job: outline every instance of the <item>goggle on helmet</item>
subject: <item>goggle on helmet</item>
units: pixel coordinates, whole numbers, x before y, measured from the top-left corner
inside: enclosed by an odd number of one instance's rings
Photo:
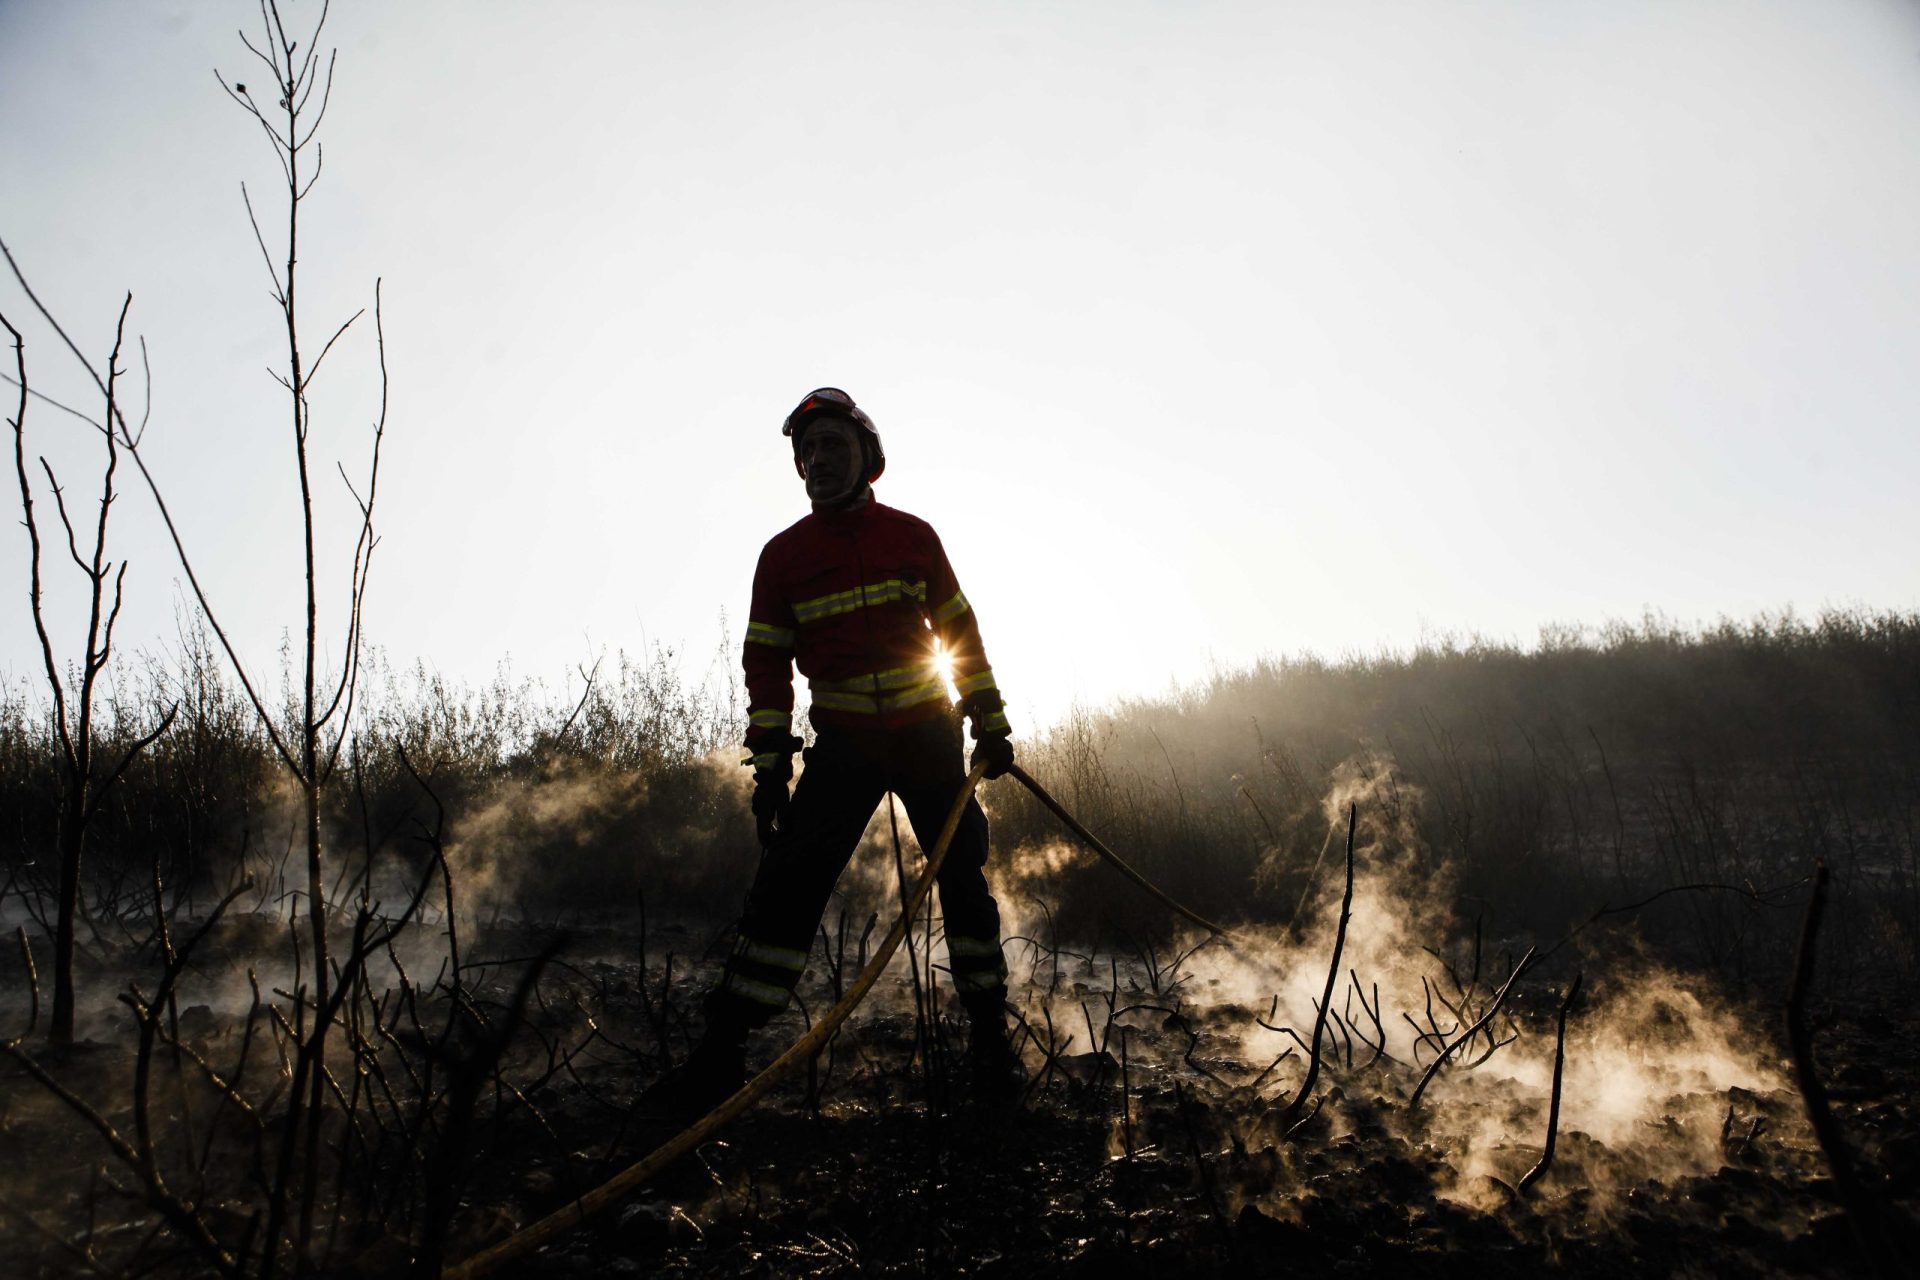
[[[863,431],[864,459],[868,468],[867,481],[870,485],[884,473],[886,460],[881,438],[873,422],[855,403],[849,394],[839,388],[823,387],[810,392],[785,419],[781,433],[792,439],[796,472],[804,479],[806,474],[800,455],[805,431],[813,422],[822,418],[833,418],[855,424]]]

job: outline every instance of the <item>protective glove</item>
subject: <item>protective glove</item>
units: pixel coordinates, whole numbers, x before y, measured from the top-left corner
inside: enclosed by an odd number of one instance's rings
[[[763,848],[770,847],[776,833],[786,814],[789,801],[789,787],[793,774],[791,753],[804,747],[804,741],[791,735],[749,735],[748,746],[754,753],[743,762],[755,765],[755,787],[750,808],[756,820],[757,834]]]
[[[1009,730],[1002,730],[982,735],[976,734],[975,746],[970,759],[970,767],[978,767],[983,761],[988,765],[984,777],[989,780],[1004,776],[1014,765],[1014,754]]]
[[[984,762],[989,766],[984,778],[995,779],[1005,775],[1013,765],[1014,758],[1003,700],[997,689],[986,689],[971,695],[963,705],[964,714],[969,718],[976,745],[970,759],[970,768]]]
[[[763,848],[770,848],[784,820],[790,803],[789,785],[793,773],[790,759],[782,759],[778,765],[756,771],[751,809],[756,821],[758,838]]]

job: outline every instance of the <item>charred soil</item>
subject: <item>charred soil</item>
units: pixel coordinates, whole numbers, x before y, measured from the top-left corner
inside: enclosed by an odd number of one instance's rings
[[[1282,1132],[1285,1105],[1304,1078],[1300,1045],[1193,965],[1187,975],[1106,955],[1030,958],[1014,989],[1028,1089],[1017,1103],[973,1103],[960,1022],[917,1017],[909,979],[898,968],[813,1065],[648,1187],[504,1274],[1132,1276],[1329,1273],[1428,1276],[1869,1274],[1784,1064],[1776,1008],[1735,1013],[1757,1048],[1751,1085],[1695,1068],[1651,1078],[1620,1042],[1570,1036],[1566,1102],[1551,1168],[1525,1193],[1520,1178],[1543,1158],[1547,1088],[1530,1067],[1554,1042],[1546,985],[1414,1103],[1426,1055],[1383,1033],[1379,1055],[1356,1021],[1326,1035],[1320,1081],[1296,1126]],[[454,1125],[447,1107],[409,1107],[407,1072],[396,1063],[335,1063],[343,1103],[360,1076],[368,1096],[327,1134],[341,1161],[322,1192],[314,1252],[328,1275],[406,1274],[419,1260],[420,1164],[461,1189],[444,1237],[449,1260],[501,1241],[647,1154],[675,1130],[636,1113],[636,1095],[689,1048],[710,966],[618,957],[619,935],[580,936],[541,972],[520,1031],[478,1088],[458,1165],[422,1155]],[[120,1133],[144,1124],[173,1137],[172,1183],[231,1248],[253,1231],[245,1192],[284,1109],[283,1064],[260,1008],[197,1004],[183,991],[172,1019],[180,1050],[160,1044],[144,1122],[126,1094],[135,1056],[122,1040],[100,1040],[34,1059]],[[0,1115],[14,1175],[3,1199],[8,1274],[61,1277],[101,1269],[207,1275],[76,1111],[10,1061],[0,1064]],[[1904,1243],[1920,1181],[1920,1016],[1825,1009],[1815,1028],[1820,1070],[1885,1221],[1870,1226]],[[465,991],[413,987],[419,1007],[460,999],[500,1018],[542,931],[500,929],[475,942]],[[830,957],[802,1001],[755,1042],[760,1066],[806,1027],[839,978]],[[406,1060],[452,1074],[461,1035]],[[258,1109],[220,1102],[206,1067],[245,1087]],[[1621,1074],[1635,1095],[1612,1103],[1575,1092]],[[685,955],[711,950],[689,930],[656,934]],[[389,995],[384,1004],[398,1052],[412,1033]],[[228,1072],[253,1020],[249,1065]],[[1576,1071],[1576,1054],[1620,1054],[1619,1066],[1589,1061]],[[228,939],[242,955],[249,925],[235,920]],[[1613,1017],[1602,993],[1588,1018]]]

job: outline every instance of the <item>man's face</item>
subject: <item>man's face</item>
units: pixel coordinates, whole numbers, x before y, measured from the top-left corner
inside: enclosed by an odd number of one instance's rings
[[[831,501],[851,493],[861,478],[862,452],[853,426],[831,419],[815,422],[807,429],[802,441],[801,460],[806,470],[808,495],[816,501]]]

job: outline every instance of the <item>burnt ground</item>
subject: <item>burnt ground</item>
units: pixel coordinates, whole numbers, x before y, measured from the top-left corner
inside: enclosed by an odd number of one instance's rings
[[[1236,1030],[1265,1010],[1190,1001],[1179,991],[1135,986],[1119,969],[1111,992],[1090,981],[1063,992],[1087,1014],[1073,1042],[1058,1028],[1052,1059],[1028,1042],[1029,1092],[1017,1105],[975,1105],[966,1084],[959,1028],[943,1025],[928,1068],[903,977],[863,1008],[818,1064],[633,1198],[503,1275],[822,1276],[836,1275],[1135,1276],[1329,1274],[1419,1276],[1843,1276],[1869,1274],[1791,1088],[1698,1090],[1648,1100],[1647,1117],[1611,1143],[1563,1126],[1554,1165],[1526,1196],[1513,1187],[1541,1155],[1540,1092],[1482,1069],[1447,1072],[1417,1110],[1409,1104],[1419,1071],[1365,1051],[1328,1055],[1311,1119],[1284,1137],[1276,1121],[1300,1074],[1299,1055],[1264,1073]],[[571,960],[550,970],[501,1079],[523,1092],[486,1091],[448,1254],[455,1259],[501,1239],[645,1155],[673,1130],[635,1116],[633,1100],[690,1042],[703,977],[631,960]],[[203,1272],[171,1244],[97,1140],[10,1063],[0,1063],[0,1127],[9,1175],[0,1235],[8,1275]],[[1873,1188],[1896,1205],[1891,1221],[1910,1222],[1920,1199],[1920,1013],[1821,1009],[1815,1043],[1839,1117]],[[112,1040],[41,1058],[123,1130],[130,1048]],[[402,1274],[411,1250],[401,1235],[343,1207],[324,1274]],[[231,1053],[245,1016],[184,1004],[181,1038],[214,1062]],[[245,1197],[207,1197],[216,1231],[240,1234]],[[806,1024],[791,1012],[755,1045],[761,1065]],[[1520,1013],[1515,1029],[1551,1040],[1550,1022],[1541,1009]],[[1777,1010],[1755,1009],[1755,1027],[1777,1024]],[[270,1058],[261,1113],[273,1117]]]
[[[1783,1094],[1729,1098],[1738,1121],[1717,1171],[1667,1182],[1611,1167],[1620,1192],[1596,1193],[1585,1173],[1618,1160],[1576,1131],[1562,1134],[1556,1168],[1525,1198],[1485,1179],[1496,1206],[1484,1210],[1438,1192],[1456,1179],[1446,1149],[1403,1133],[1406,1081],[1382,1074],[1339,1083],[1313,1123],[1286,1143],[1257,1122],[1271,1107],[1174,1072],[1129,1069],[1133,1155],[1112,1152],[1120,1105],[1118,1064],[1101,1075],[1082,1061],[1078,1078],[1055,1081],[1013,1110],[925,1101],[836,1098],[810,1113],[797,1089],[747,1117],[633,1203],[525,1266],[524,1275],[610,1274],[820,1276],[843,1274],[1018,1276],[1295,1274],[1305,1266],[1338,1274],[1423,1276],[1864,1275],[1832,1188],[1801,1132],[1796,1098]],[[1909,1210],[1920,1181],[1920,1129],[1912,1112],[1920,1022],[1845,1021],[1825,1038],[1844,1095],[1847,1128],[1885,1183],[1905,1189]],[[558,1166],[535,1158],[492,1163],[477,1179],[472,1203],[520,1217],[556,1207],[565,1195],[532,1190],[556,1186]],[[608,1118],[581,1097],[556,1099],[560,1131],[588,1134]],[[905,1018],[864,1029],[903,1059],[914,1032]],[[1510,1150],[1515,1179],[1539,1158],[1538,1146]],[[614,1097],[632,1085],[609,1079]]]

